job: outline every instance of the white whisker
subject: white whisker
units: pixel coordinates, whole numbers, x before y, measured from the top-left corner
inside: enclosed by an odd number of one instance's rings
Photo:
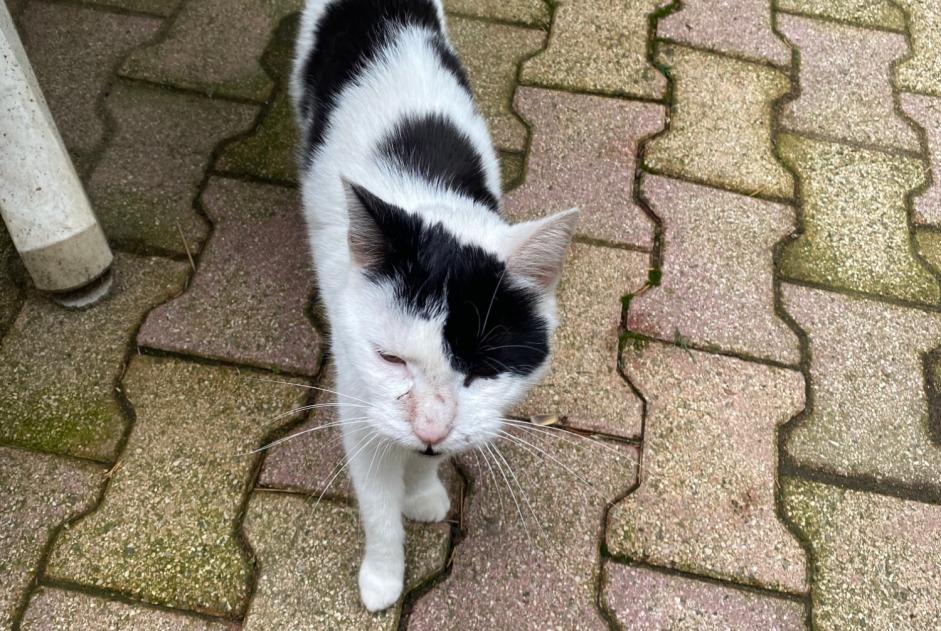
[[[287,441],[311,432],[333,427],[337,427],[348,424],[351,425],[359,425],[367,423],[367,417],[361,417],[359,418],[347,419],[340,421],[315,426],[278,439],[272,442],[248,452],[236,454],[238,456],[244,456],[254,454],[271,448]]]

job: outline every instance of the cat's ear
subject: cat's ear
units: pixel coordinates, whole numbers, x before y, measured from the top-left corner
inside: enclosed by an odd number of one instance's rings
[[[377,197],[362,187],[341,178],[349,218],[348,241],[353,262],[358,267],[368,269],[380,264],[383,260],[386,248],[385,237],[378,222],[387,205]]]
[[[576,230],[579,217],[579,209],[571,209],[540,220],[515,225],[511,230],[510,254],[507,258],[507,267],[510,272],[531,282],[543,289],[553,288],[559,279],[568,246]]]

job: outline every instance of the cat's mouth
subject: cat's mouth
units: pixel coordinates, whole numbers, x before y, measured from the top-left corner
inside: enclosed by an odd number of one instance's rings
[[[437,456],[441,455],[441,452],[437,452],[433,449],[431,445],[429,445],[423,450],[416,450],[419,454],[427,456]]]

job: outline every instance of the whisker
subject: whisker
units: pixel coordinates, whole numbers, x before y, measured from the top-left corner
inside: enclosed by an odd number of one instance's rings
[[[368,422],[367,416],[359,418],[347,419],[341,421],[333,422],[309,428],[281,438],[274,441],[263,446],[247,452],[236,454],[236,456],[245,456],[255,454],[305,434],[318,430],[341,426],[346,424],[353,425],[360,425]]]
[[[502,430],[498,430],[499,436],[498,436],[515,443],[528,450],[535,450],[536,455],[542,454],[567,472],[594,492],[598,497],[607,502],[607,498],[589,481],[566,465],[544,450],[522,439]]]
[[[491,313],[494,302],[507,270],[505,266],[498,279],[489,303],[487,312],[484,321],[483,326],[480,328],[485,331],[487,323],[489,320],[489,316]]]
[[[522,421],[515,419],[501,418],[500,420],[509,425],[537,433],[543,433],[550,436],[557,436],[570,444],[579,445],[574,441],[569,438],[579,438],[593,445],[603,449],[620,458],[625,459],[638,466],[639,461],[631,455],[618,450],[599,439],[579,433],[568,428],[564,427],[539,426],[527,421]]]
[[[518,501],[517,501],[515,493],[498,460],[493,456],[495,464],[506,484],[517,510],[521,526],[525,530],[525,521]],[[492,446],[488,444],[484,444],[488,451],[491,451]]]
[[[482,450],[484,445],[480,445],[473,450],[484,456],[484,462],[487,464],[495,493],[498,486],[495,474],[492,466],[486,454]],[[502,495],[496,494],[500,502],[500,509],[501,515],[504,511],[504,504]]]
[[[370,407],[375,407],[367,401],[366,401],[350,395],[333,390],[316,386],[288,381],[242,375],[242,378],[245,379],[291,386],[320,391],[330,393],[339,396],[346,397]]]

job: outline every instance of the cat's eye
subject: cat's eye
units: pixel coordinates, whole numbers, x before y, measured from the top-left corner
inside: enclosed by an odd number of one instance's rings
[[[406,362],[401,358],[397,356],[383,352],[384,351],[377,351],[380,357],[387,362],[393,364],[404,365]]]

